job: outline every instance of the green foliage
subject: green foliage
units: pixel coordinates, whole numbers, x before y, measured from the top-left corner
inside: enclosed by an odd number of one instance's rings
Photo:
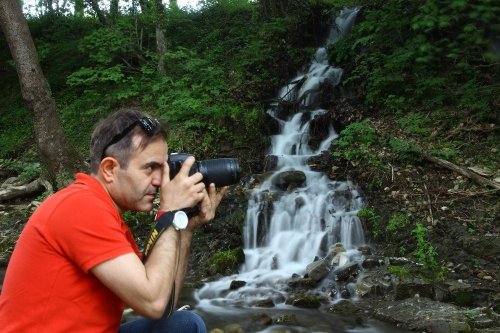
[[[451,143],[444,143],[440,144],[437,144],[432,151],[432,155],[433,155],[437,157],[442,158],[446,160],[450,160],[455,157],[459,155],[457,150],[455,149]]]
[[[377,137],[376,130],[366,121],[361,122],[356,122],[349,125],[340,132],[340,136],[334,143],[337,148],[337,150],[332,153],[333,156],[338,157],[342,157],[348,160],[365,161],[373,165],[379,165],[380,163],[376,154],[368,149],[375,145],[378,139]]]
[[[127,211],[122,215],[123,219],[128,226],[131,230],[133,234],[141,238],[145,239],[153,227],[154,225],[154,218],[150,212],[146,213],[142,212],[135,212]]]
[[[8,97],[1,101],[0,102],[0,108],[5,110],[8,108],[10,112],[2,112],[0,123],[0,158],[8,158],[12,153],[24,150],[27,143],[32,139],[32,134],[30,116],[25,107],[21,106],[19,102],[15,102],[8,106],[9,101],[13,101]]]
[[[357,214],[358,217],[362,219],[366,219],[370,223],[371,229],[371,231],[373,235],[376,239],[382,236],[384,232],[383,226],[382,226],[380,217],[376,212],[374,207],[367,207],[360,209]]]
[[[242,248],[235,248],[237,249],[223,250],[217,252],[208,259],[208,264],[211,266],[214,273],[224,273],[228,270],[234,270],[238,268],[238,266],[242,261]]]
[[[386,231],[392,233],[403,230],[406,228],[409,222],[407,215],[402,213],[395,213],[397,214],[393,214],[389,220],[388,224],[386,227]]]
[[[435,249],[428,241],[426,237],[426,229],[424,225],[420,223],[416,223],[415,227],[412,231],[413,236],[414,235],[417,247],[414,254],[417,258],[419,263],[429,272],[433,274],[434,277],[438,279],[442,278],[445,271],[443,267],[438,264],[437,259],[438,254]]]
[[[389,141],[389,145],[398,155],[400,160],[404,162],[411,163],[416,163],[420,161],[419,153],[422,149],[412,140],[408,140],[396,138],[390,138]]]
[[[389,0],[391,1],[369,2],[363,9],[363,20],[356,24],[352,33],[330,50],[332,59],[341,64],[352,60],[356,63],[353,72],[348,74],[344,84],[364,87],[367,103],[385,107],[390,111],[401,112],[417,109],[429,111],[446,106],[450,106],[470,110],[479,119],[491,117],[495,101],[493,90],[497,90],[499,53],[494,51],[492,46],[500,32],[500,25],[497,18],[500,13],[500,8],[490,0],[471,2],[460,0],[433,0],[417,1]]]
[[[430,129],[430,125],[429,119],[421,115],[423,114],[410,112],[405,115],[398,120],[398,122],[402,127],[405,131],[411,134],[422,134],[424,135],[429,133]]]
[[[388,272],[402,278],[410,278],[412,274],[411,273],[407,268],[399,266],[389,265],[388,268]]]

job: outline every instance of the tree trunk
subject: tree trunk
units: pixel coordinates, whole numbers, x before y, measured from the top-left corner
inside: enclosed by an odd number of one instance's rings
[[[158,57],[158,72],[161,77],[166,75],[165,65],[166,43],[165,34],[163,30],[163,23],[165,15],[165,9],[161,1],[162,0],[156,0],[155,7],[156,5],[156,41]]]
[[[112,24],[115,24],[119,13],[119,0],[111,0],[110,3],[110,20]]]
[[[149,13],[150,9],[150,4],[148,0],[139,0],[139,4],[141,9],[141,12],[144,14]]]
[[[0,0],[0,25],[8,43],[13,58],[15,62],[21,88],[22,95],[28,110],[32,116],[35,136],[42,160],[46,168],[51,181],[55,181],[56,177],[64,172],[73,173],[81,169],[83,162],[77,154],[68,144],[58,118],[55,102],[52,97],[40,66],[35,47],[29,29],[18,0]]]
[[[169,3],[169,9],[174,10],[179,10],[179,9],[178,5],[177,0],[170,0]]]
[[[86,2],[90,5],[92,9],[96,14],[100,23],[104,25],[106,25],[106,18],[104,14],[101,10],[98,4],[98,0],[86,0]]]
[[[74,3],[74,15],[78,17],[83,17],[84,13],[84,0],[75,0]]]

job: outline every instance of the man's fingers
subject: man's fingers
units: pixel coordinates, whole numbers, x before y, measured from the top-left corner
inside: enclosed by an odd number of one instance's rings
[[[163,167],[163,173],[162,178],[163,182],[168,182],[170,181],[170,177],[169,172],[170,172],[168,163],[169,162],[165,161]]]

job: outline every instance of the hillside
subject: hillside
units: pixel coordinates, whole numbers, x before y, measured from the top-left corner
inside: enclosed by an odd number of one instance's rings
[[[344,69],[341,85],[322,92],[322,105],[340,136],[328,150],[309,163],[333,179],[350,180],[362,189],[365,206],[360,212],[369,244],[380,257],[406,257],[419,267],[392,268],[392,275],[405,276],[409,273],[435,283],[451,280],[464,281],[471,285],[472,296],[459,305],[472,309],[480,307],[497,314],[493,327],[498,327],[500,264],[499,218],[500,160],[499,118],[500,94],[500,9],[491,1],[389,1],[358,1],[361,11],[351,33],[328,50],[330,62]],[[137,106],[170,123],[169,150],[194,153],[199,159],[234,157],[240,160],[245,181],[263,172],[269,140],[275,129],[266,114],[267,107],[275,99],[279,87],[295,76],[325,38],[328,25],[343,6],[353,6],[353,1],[296,1],[279,10],[265,11],[260,2],[216,2],[197,11],[169,10],[163,24],[167,40],[165,75],[158,76],[153,20],[137,13],[122,14],[114,25],[104,26],[94,17],[75,17],[62,14],[29,18],[30,28],[68,140],[86,161],[91,127],[100,118],[122,106]],[[31,127],[32,119],[22,100],[15,70],[4,37],[0,34],[0,92],[0,165],[1,183],[11,175],[30,181],[44,175]],[[199,233],[193,259],[207,264],[195,267],[190,273],[190,283],[235,272],[241,262],[242,231],[249,183],[234,188],[221,209],[228,213]],[[6,266],[18,235],[31,212],[26,206],[32,200],[44,198],[49,193],[37,193],[36,197],[1,202],[0,231],[1,264]],[[127,218],[140,239],[148,233],[140,224],[149,222],[147,214],[130,214]],[[320,136],[327,124],[318,123],[313,134]]]

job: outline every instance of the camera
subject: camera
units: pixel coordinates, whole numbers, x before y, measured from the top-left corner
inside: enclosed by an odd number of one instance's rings
[[[221,159],[204,160],[195,162],[190,170],[189,175],[199,172],[203,175],[203,182],[207,187],[210,183],[214,183],[216,187],[221,187],[238,183],[240,179],[240,168],[237,159],[231,158],[219,158]],[[183,163],[188,157],[193,155],[186,153],[170,153],[168,159],[168,163],[170,171],[170,179],[173,179],[180,169]]]

